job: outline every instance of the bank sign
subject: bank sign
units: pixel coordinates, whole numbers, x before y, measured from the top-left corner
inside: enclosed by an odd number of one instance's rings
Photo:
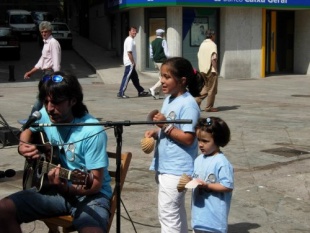
[[[121,8],[134,7],[144,7],[159,6],[157,7],[166,6],[206,6],[204,7],[211,6],[216,7],[235,6],[250,7],[273,8],[310,8],[310,0],[176,0],[172,1],[166,0],[109,0],[108,7],[117,7]]]

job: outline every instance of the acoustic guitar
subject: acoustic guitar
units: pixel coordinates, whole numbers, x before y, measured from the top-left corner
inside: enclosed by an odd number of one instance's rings
[[[23,188],[24,190],[32,188],[36,188],[37,192],[41,190],[43,186],[47,186],[48,184],[47,173],[58,165],[54,162],[59,161],[58,158],[59,151],[58,146],[53,146],[45,140],[46,138],[43,132],[39,132],[40,140],[43,146],[38,146],[38,148],[41,153],[40,157],[38,159],[26,160],[25,161],[23,177]],[[79,169],[70,170],[60,167],[59,177],[63,179],[71,181],[72,184],[81,185],[88,189],[92,186],[93,180],[93,174]],[[38,135],[34,135],[36,139],[33,141],[38,141]],[[57,151],[58,153],[54,152]]]

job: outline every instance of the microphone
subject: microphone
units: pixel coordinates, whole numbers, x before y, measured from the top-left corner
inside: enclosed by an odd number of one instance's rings
[[[0,178],[11,177],[15,176],[16,173],[15,170],[11,169],[9,169],[5,171],[0,171]]]
[[[41,113],[38,111],[33,112],[32,114],[27,121],[20,129],[20,131],[23,131],[27,129],[36,121],[40,119],[41,119]]]

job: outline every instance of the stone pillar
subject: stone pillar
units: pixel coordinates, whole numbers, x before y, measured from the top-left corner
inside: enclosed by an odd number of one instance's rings
[[[138,32],[135,38],[137,55],[136,68],[139,72],[145,68],[145,62],[146,58],[145,49],[146,37],[145,28],[144,21],[145,23],[144,16],[144,8],[140,7],[141,8],[137,8],[130,11],[130,26],[136,26],[138,31]]]
[[[167,32],[166,34],[169,51],[171,57],[174,56],[182,56],[182,28],[183,22],[182,15],[183,17],[182,11],[182,7],[167,7]]]

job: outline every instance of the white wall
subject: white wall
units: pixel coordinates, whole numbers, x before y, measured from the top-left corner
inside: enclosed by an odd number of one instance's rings
[[[294,73],[306,74],[310,74],[310,19],[310,11],[308,10],[306,10],[301,11],[295,11],[295,24],[294,51]]]
[[[241,79],[258,78],[260,77],[261,67],[262,23],[262,10],[259,8],[222,8],[220,13],[221,17],[220,22],[220,36],[221,34],[220,43],[221,47],[220,52],[220,76],[229,79]]]

